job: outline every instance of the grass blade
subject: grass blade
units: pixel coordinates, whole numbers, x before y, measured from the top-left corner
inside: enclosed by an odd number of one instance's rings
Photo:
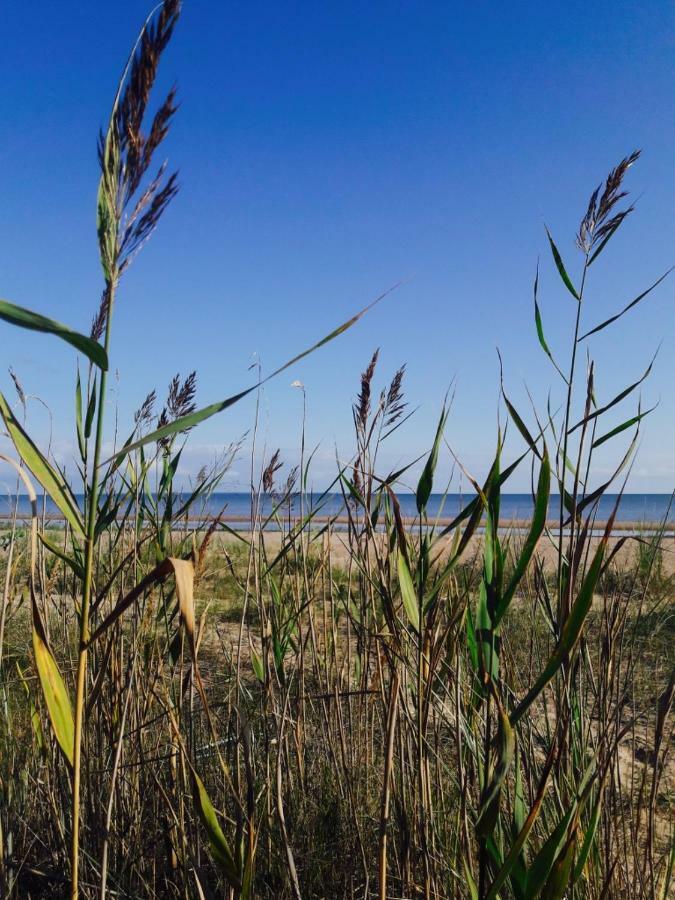
[[[634,425],[638,423],[655,409],[658,404],[653,407],[632,417],[599,438],[592,443],[593,450],[613,437],[630,428]]]
[[[185,431],[232,406],[293,365],[348,330],[398,285],[395,285],[309,348],[296,355],[263,379],[246,389],[221,401],[209,405],[188,415],[180,417],[173,422],[151,432],[134,442],[128,444],[104,462],[108,463],[115,459],[116,465],[126,455],[146,444],[170,437],[180,432]]]
[[[408,620],[415,630],[419,633],[420,627],[420,619],[418,599],[407,562],[402,552],[398,552],[398,574],[403,604]]]
[[[619,319],[627,312],[638,304],[647,296],[672,272],[674,267],[671,267],[658,279],[648,288],[629,303],[618,313],[604,321],[579,337],[578,342],[602,330]]]
[[[579,295],[572,282],[566,270],[561,256],[557,248],[547,227],[546,228],[546,233],[548,238],[555,263],[561,278],[563,282],[569,291],[578,302],[580,299]]]
[[[550,464],[548,454],[545,450],[541,465],[535,501],[535,508],[529,532],[508,585],[500,599],[493,619],[494,627],[498,625],[506,611],[525,572],[545,527],[550,493]]]
[[[41,453],[15,417],[4,395],[0,392],[0,412],[17,451],[25,464],[39,482],[69,523],[78,536],[83,537],[84,529],[81,514],[71,490],[63,478],[51,465]]]
[[[53,730],[59,745],[67,761],[72,768],[74,751],[74,721],[70,697],[56,662],[48,646],[43,626],[33,597],[33,631],[32,638],[37,672]]]
[[[542,348],[565,383],[567,383],[567,379],[555,360],[546,340],[544,332],[540,308],[538,304],[538,294],[539,268],[537,264],[533,293],[534,293],[535,324],[539,342]]]
[[[608,527],[598,547],[568,618],[563,628],[559,642],[544,670],[535,683],[511,715],[512,726],[516,724],[548,683],[554,676],[565,660],[569,659],[580,635],[587,614],[592,603],[593,593],[599,577],[609,534],[613,525],[614,514],[608,523]]]
[[[40,314],[0,299],[0,319],[18,327],[42,333],[52,334],[60,338],[84,354],[93,363],[106,372],[108,368],[108,361],[106,351],[99,343],[88,337],[72,330],[67,326]]]
[[[241,882],[234,858],[218,820],[214,807],[199,776],[193,771],[194,785],[194,800],[198,815],[207,833],[212,856],[232,887],[236,890],[241,889]]]
[[[416,501],[418,513],[422,514],[426,506],[433,487],[433,478],[437,463],[440,445],[447,420],[449,414],[444,403],[432,448],[418,483],[416,494]]]
[[[528,900],[538,897],[545,885],[556,860],[560,855],[567,842],[567,834],[569,826],[577,807],[576,798],[568,810],[544,844],[528,869],[526,896]]]
[[[579,428],[599,417],[612,408],[632,393],[638,386],[644,382],[651,372],[656,356],[656,354],[641,377],[618,394],[608,403],[583,418],[568,430],[568,434],[571,434]]]

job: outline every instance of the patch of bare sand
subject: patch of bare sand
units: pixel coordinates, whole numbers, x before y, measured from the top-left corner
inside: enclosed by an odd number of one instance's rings
[[[334,530],[330,534],[326,533],[315,540],[309,535],[311,551],[315,553],[330,551],[333,564],[346,568],[349,562],[351,551],[347,532]],[[635,562],[640,543],[649,540],[640,536],[639,532],[635,535],[616,532],[609,538],[609,553],[613,550],[618,542],[623,542],[614,559],[618,568],[629,567]],[[675,574],[675,535],[663,536],[661,543],[663,566],[663,574],[667,576]],[[556,565],[558,549],[552,540],[545,536],[539,540],[537,552],[547,567]],[[265,542],[269,553],[280,550],[282,537],[280,532],[265,532]],[[482,536],[475,536],[469,542],[464,555],[464,560],[470,560],[481,550]],[[226,546],[242,545],[241,541],[229,534],[219,536],[219,540]],[[517,548],[524,538],[519,532],[511,536],[512,547]],[[589,540],[589,548],[592,553],[601,540],[600,536],[592,536]],[[446,551],[450,549],[451,537],[441,538],[441,545]],[[251,532],[242,531],[240,536],[249,542],[251,536]],[[375,539],[383,543],[385,536],[379,533]]]

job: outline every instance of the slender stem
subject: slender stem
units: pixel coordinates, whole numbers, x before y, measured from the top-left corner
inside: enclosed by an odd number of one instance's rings
[[[379,864],[379,900],[386,900],[387,892],[387,833],[389,818],[391,791],[391,779],[393,767],[394,749],[398,709],[399,678],[398,671],[394,669],[391,679],[389,704],[387,722],[385,763],[380,813],[379,844],[378,856]]]
[[[569,555],[566,582],[563,577],[563,564],[564,520],[566,485],[566,472],[573,392],[581,314],[585,285],[590,256],[586,253],[578,299],[568,382],[566,404],[562,438],[563,442],[562,472],[560,486],[560,510],[558,543],[558,630],[560,634],[570,612],[573,581],[572,571],[576,517],[576,503],[578,487],[578,469],[581,458],[581,445],[574,482],[570,520],[570,538],[568,546]],[[558,717],[562,716],[562,704],[569,708],[571,704],[571,671],[565,664],[562,695],[558,700]],[[561,755],[566,758],[565,748],[569,746],[570,731],[562,728],[559,738]],[[570,730],[574,727],[570,722]]]
[[[100,900],[105,900],[107,888],[109,841],[115,797],[116,783],[119,770],[130,698],[136,677],[136,664],[139,657],[139,650],[137,642],[134,649],[131,671],[129,678],[120,725],[119,734],[116,746],[111,778],[111,782],[105,822],[100,880]]]
[[[586,256],[583,270],[576,315],[570,369],[568,378],[565,416],[563,424],[563,452],[561,469],[559,523],[558,570],[558,589],[559,607],[562,600],[562,608],[558,608],[558,628],[561,629],[567,616],[568,611],[566,603],[561,596],[562,588],[562,554],[565,501],[566,470],[568,447],[569,431],[577,350],[585,283],[588,269],[588,255]]]
[[[89,636],[89,612],[91,596],[95,542],[95,533],[100,485],[99,468],[103,434],[105,401],[107,385],[107,373],[102,370],[100,378],[94,453],[87,515],[85,545],[85,562],[82,605],[80,615],[80,635],[75,704],[73,771],[72,806],[71,869],[71,900],[77,900],[79,893],[78,879],[79,869],[80,792],[83,720]],[[109,286],[105,338],[106,355],[109,351],[112,310],[116,285],[113,281]]]
[[[9,598],[12,574],[12,565],[14,554],[16,534],[16,526],[18,514],[20,482],[19,476],[17,475],[16,483],[14,508],[12,516],[12,525],[7,559],[1,610],[0,613],[0,671],[2,666],[5,627],[7,611],[9,606]]]

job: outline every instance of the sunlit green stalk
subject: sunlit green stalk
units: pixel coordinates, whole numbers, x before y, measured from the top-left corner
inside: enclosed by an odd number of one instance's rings
[[[80,615],[80,635],[75,702],[72,807],[71,866],[71,900],[75,900],[79,895],[78,875],[79,871],[80,794],[82,738],[89,635],[89,615],[92,585],[94,554],[96,539],[95,535],[100,487],[99,468],[103,435],[105,401],[107,385],[107,373],[104,369],[100,374],[98,404],[92,475],[87,512],[85,547],[85,561],[82,605]],[[109,349],[112,313],[116,284],[114,280],[109,286],[104,347],[107,355]]]
[[[585,284],[588,267],[588,253],[585,259],[577,305],[570,368],[567,383],[567,391],[565,413],[563,428],[563,451],[561,469],[559,523],[558,572],[559,601],[562,605],[558,611],[559,619],[558,625],[561,629],[569,610],[569,595],[563,599],[562,594],[563,585],[562,578],[563,534],[565,511],[566,472],[571,411],[576,363],[577,351]],[[570,527],[574,529],[574,521],[576,517],[573,510]],[[571,586],[568,582],[567,589]]]

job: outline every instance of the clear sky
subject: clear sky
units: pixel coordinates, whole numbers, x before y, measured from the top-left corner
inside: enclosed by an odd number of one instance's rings
[[[391,441],[383,469],[427,450],[446,388],[456,378],[456,396],[447,437],[468,467],[482,476],[494,445],[499,376],[495,346],[500,346],[511,397],[526,410],[525,381],[544,405],[549,384],[560,390],[535,338],[531,289],[537,257],[542,255],[541,301],[547,335],[556,353],[566,359],[575,303],[558,283],[547,249],[544,222],[550,227],[574,277],[581,263],[573,239],[591,191],[622,156],[639,146],[645,153],[627,179],[638,208],[593,271],[584,319],[590,327],[617,310],[675,262],[675,5],[670,2],[418,2],[326,3],[185,1],[182,18],[162,64],[160,90],[177,81],[181,105],[165,153],[180,172],[181,193],[122,285],[113,330],[114,399],[123,424],[153,386],[162,394],[172,374],[198,369],[200,406],[247,385],[253,353],[268,371],[399,280],[406,282],[348,333],[268,386],[262,401],[262,436],[290,462],[297,456],[302,397],[289,386],[297,378],[307,386],[308,444],[321,443],[313,480],[320,488],[334,469],[335,445],[344,459],[352,449],[350,405],[373,349],[381,347],[380,383],[405,361],[407,397],[418,413]],[[0,295],[87,331],[102,289],[95,234],[96,138],[107,114],[119,71],[149,5],[139,0],[64,2],[2,4],[2,50],[0,172]],[[675,487],[675,275],[614,329],[600,334],[594,345],[601,402],[642,372],[660,340],[664,343],[643,401],[661,404],[647,420],[631,490],[666,492]],[[0,322],[1,389],[12,391],[6,367],[12,364],[30,394],[38,394],[53,410],[55,454],[66,460],[73,443],[73,352],[53,338],[15,331]],[[184,476],[252,425],[252,400],[210,421],[192,435]],[[33,402],[29,430],[42,441],[48,432],[47,415]],[[246,464],[235,465],[226,488],[246,488]],[[510,488],[527,488],[526,471]],[[622,446],[600,459],[608,465]]]

